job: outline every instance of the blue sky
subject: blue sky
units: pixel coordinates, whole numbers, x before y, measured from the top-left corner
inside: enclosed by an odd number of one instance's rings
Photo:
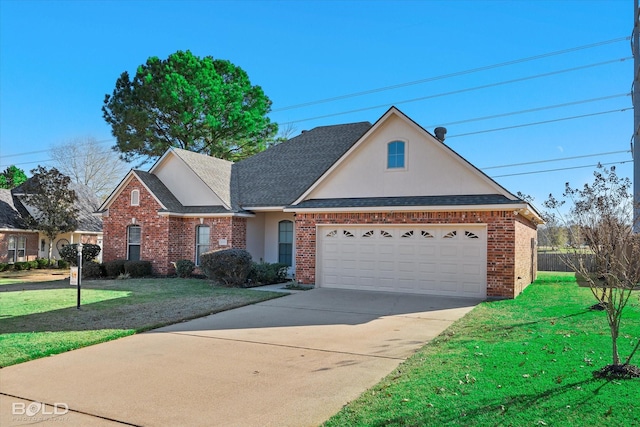
[[[578,186],[591,179],[595,163],[615,163],[620,175],[632,177],[630,144],[633,128],[630,92],[633,74],[629,37],[633,26],[633,0],[428,1],[60,1],[0,0],[0,169],[15,164],[27,171],[40,164],[47,165],[48,154],[40,151],[77,138],[94,137],[108,146],[115,143],[101,112],[105,94],[112,93],[117,78],[124,70],[132,73],[151,56],[164,58],[178,50],[190,50],[197,55],[228,59],[248,72],[253,84],[260,85],[273,102],[271,120],[281,124],[291,123],[295,133],[321,125],[376,120],[393,104],[430,131],[443,124],[448,129],[446,144],[511,191],[532,195],[539,207],[549,193],[560,194],[566,181]],[[317,102],[341,96],[332,102]]]

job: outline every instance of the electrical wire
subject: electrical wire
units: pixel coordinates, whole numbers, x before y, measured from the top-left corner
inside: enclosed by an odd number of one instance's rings
[[[289,121],[280,123],[280,125],[287,125],[338,116],[376,109],[387,107],[390,105],[398,105],[458,94],[505,85],[566,73],[610,64],[619,62],[623,62],[633,57],[623,57],[616,59],[595,63],[544,73],[508,80],[467,88],[415,98],[393,102],[390,102],[373,106],[356,109],[313,117]]]
[[[633,107],[626,108],[599,112],[561,118],[523,124],[491,129],[477,131],[459,134],[455,135],[447,136],[447,139],[465,136],[467,136],[485,133],[494,132],[513,129],[544,124],[552,123],[556,122],[576,119],[595,116],[620,112],[624,112],[629,110],[633,110]]]
[[[624,93],[620,94],[606,96],[578,101],[574,101],[565,103],[539,107],[517,111],[497,114],[493,115],[479,117],[477,118],[465,119],[451,122],[431,124],[423,127],[428,128],[439,126],[447,126],[472,122],[492,119],[530,113],[576,105],[594,102],[626,96],[631,96],[631,93]]]
[[[591,157],[597,157],[601,156],[617,154],[626,153],[630,153],[632,150],[619,150],[621,151],[616,151],[584,155],[568,157],[535,161],[519,163],[510,164],[506,165],[493,166],[481,168],[479,169],[485,170],[501,168],[513,167],[544,163],[554,162],[561,161],[572,160]]]
[[[507,66],[569,53],[581,50],[588,49],[622,41],[631,40],[631,36],[627,36],[594,43],[552,52],[490,65],[446,74],[417,80],[353,93],[312,101],[292,105],[273,109],[272,112],[277,112],[300,108],[361,96],[405,87],[425,83],[479,72]]]
[[[561,171],[577,169],[586,168],[591,168],[601,166],[615,165],[628,163],[634,160],[626,160],[622,161],[605,163],[599,163],[590,165],[586,165],[570,167],[561,168],[544,170],[537,171],[523,172],[515,173],[511,174],[497,175],[492,176],[492,178],[508,177],[515,176],[544,173]]]

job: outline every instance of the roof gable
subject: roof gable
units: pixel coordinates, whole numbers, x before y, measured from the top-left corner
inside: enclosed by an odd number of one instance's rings
[[[409,197],[424,196],[498,194],[510,200],[519,200],[517,198],[405,115],[393,106],[342,156],[314,183],[293,204],[312,199]],[[394,141],[404,141],[405,168],[387,169],[387,144]]]
[[[24,218],[35,215],[38,211],[35,207],[28,204],[25,199],[26,192],[28,188],[29,180],[13,190],[0,190],[0,228],[28,229]],[[93,213],[99,205],[98,199],[90,188],[81,184],[71,182],[68,187],[76,193],[78,213],[78,222],[76,231],[93,232],[102,232],[102,220],[94,216]]]
[[[232,162],[216,158],[206,155],[176,148],[170,148],[152,167],[149,172],[158,177],[180,202],[183,206],[221,205],[228,209],[231,204],[231,192],[230,187]]]

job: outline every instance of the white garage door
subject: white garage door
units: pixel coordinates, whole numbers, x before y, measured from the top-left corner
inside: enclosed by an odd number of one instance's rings
[[[486,255],[487,251],[486,226],[469,225],[427,226],[317,226],[317,285],[320,287],[442,295],[486,298]]]

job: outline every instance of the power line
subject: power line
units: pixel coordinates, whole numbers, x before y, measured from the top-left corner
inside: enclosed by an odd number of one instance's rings
[[[524,172],[509,174],[491,176],[494,178],[506,177],[523,175],[544,173],[551,172],[570,170],[574,169],[587,168],[612,165],[623,164],[633,162],[633,160],[626,160],[622,161],[605,163],[599,163],[591,165],[587,165],[552,169],[537,171]]]
[[[528,109],[512,112],[503,113],[492,115],[475,118],[467,119],[444,123],[440,123],[424,126],[426,128],[430,128],[436,126],[446,126],[471,122],[498,118],[547,110],[552,109],[594,102],[626,96],[630,96],[630,93],[621,93],[623,94],[612,95],[584,100],[546,106]]]
[[[391,105],[398,105],[458,94],[468,92],[500,86],[515,83],[561,74],[610,64],[618,62],[623,62],[633,57],[624,57],[596,63],[595,63],[544,73],[508,80],[462,89],[415,98],[393,102],[335,113],[328,114],[309,118],[301,119],[280,123],[282,125],[286,125],[308,121],[332,117],[349,114],[381,108]]]
[[[633,110],[633,107],[626,108],[606,111],[574,116],[567,117],[523,124],[504,127],[471,132],[454,135],[447,137],[447,139],[457,137],[474,135],[479,134],[513,129],[544,124],[552,123],[556,122],[576,119],[614,113],[619,112],[624,112],[628,110]]]
[[[297,104],[283,107],[272,110],[273,112],[277,112],[300,108],[355,97],[391,90],[414,85],[455,77],[521,63],[569,53],[581,50],[588,49],[622,41],[628,40],[632,37],[627,36],[590,44],[528,57],[476,68],[451,73],[427,78],[363,91]]]
[[[28,152],[18,153],[8,155],[4,155],[0,156],[0,158],[5,159],[5,158],[16,157],[35,154],[46,153],[51,151],[51,150],[57,148],[54,146],[51,148],[47,149]],[[101,144],[103,143],[116,141],[114,138],[106,140],[94,141],[97,144]],[[91,143],[87,142],[83,142],[77,145],[88,145]],[[60,144],[63,145],[65,144]]]
[[[493,166],[481,168],[483,170],[502,168],[521,166],[528,165],[544,163],[562,161],[578,159],[582,158],[595,157],[609,155],[625,153],[630,153],[632,150],[619,150],[621,151],[616,151],[584,155],[568,157],[552,159],[543,160],[527,162],[510,164],[506,165]]]

